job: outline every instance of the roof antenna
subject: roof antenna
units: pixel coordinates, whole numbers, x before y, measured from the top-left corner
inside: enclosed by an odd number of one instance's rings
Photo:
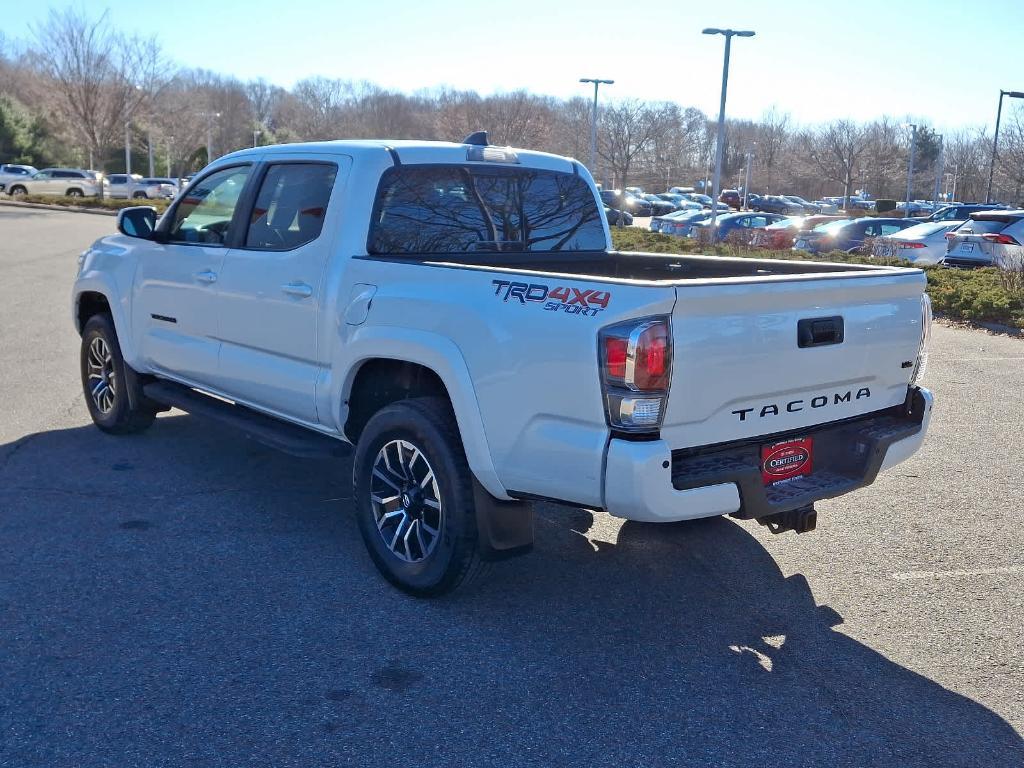
[[[475,131],[464,139],[463,144],[483,146],[488,146],[489,144],[487,131]]]

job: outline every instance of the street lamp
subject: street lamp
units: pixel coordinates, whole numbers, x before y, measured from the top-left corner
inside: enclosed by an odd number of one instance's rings
[[[755,32],[747,30],[740,30],[705,28],[702,34],[709,35],[723,35],[725,39],[725,44],[720,107],[717,132],[715,166],[713,178],[711,216],[711,235],[713,240],[717,240],[717,207],[723,155],[725,109],[732,36],[753,37]]]
[[[944,136],[939,134],[939,153],[937,165],[938,167],[932,201],[937,201],[941,192],[942,181],[944,173]]]
[[[996,159],[999,130],[1001,115],[1002,101],[1004,96],[1008,96],[1012,98],[1024,99],[1024,92],[1016,91],[1008,91],[1000,90],[993,144],[990,161],[990,168],[989,172],[986,196],[986,203],[991,203],[991,196],[995,163]]]
[[[912,184],[916,138],[917,124],[908,123],[904,126],[912,129],[908,168],[906,194],[906,209],[903,216],[910,218],[910,206],[912,191]]]
[[[604,84],[609,85],[614,83],[614,80],[609,79],[587,78],[580,78],[579,83],[592,83],[594,87],[594,92],[591,124],[590,129],[590,147],[589,168],[592,174],[596,174],[597,128],[598,93],[599,85]]]
[[[221,112],[201,112],[199,116],[208,118],[207,129],[207,144],[208,164],[213,161],[212,143],[213,121],[221,117]]]
[[[743,209],[748,210],[748,198],[750,182],[751,168],[751,162],[754,155],[754,147],[756,147],[756,142],[753,142],[750,149],[746,152],[746,166],[745,179],[743,189]]]

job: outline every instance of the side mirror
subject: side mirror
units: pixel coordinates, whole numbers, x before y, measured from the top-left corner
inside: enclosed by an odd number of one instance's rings
[[[156,226],[157,216],[156,209],[148,206],[138,206],[121,209],[117,215],[117,230],[126,236],[144,239],[151,239]]]

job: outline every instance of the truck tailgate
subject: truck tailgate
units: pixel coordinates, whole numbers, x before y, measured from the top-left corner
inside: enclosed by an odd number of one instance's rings
[[[885,271],[757,280],[696,281],[676,286],[677,299],[673,314],[673,373],[662,434],[673,449],[700,446],[787,432],[883,409],[904,402],[922,334],[921,298],[926,282],[923,272],[914,270]]]

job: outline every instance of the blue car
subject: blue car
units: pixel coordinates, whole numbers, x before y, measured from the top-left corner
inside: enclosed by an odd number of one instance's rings
[[[735,233],[751,233],[755,229],[761,229],[786,217],[781,215],[765,213],[746,213],[727,214],[718,216],[716,221],[719,241],[724,241]],[[710,232],[711,220],[709,218],[690,229],[689,236],[696,237],[700,235],[701,231]]]
[[[816,254],[838,250],[850,253],[860,252],[874,238],[888,236],[921,222],[916,219],[863,217],[857,219],[835,221],[821,226],[809,232],[801,232],[794,243],[793,250],[801,250]]]

